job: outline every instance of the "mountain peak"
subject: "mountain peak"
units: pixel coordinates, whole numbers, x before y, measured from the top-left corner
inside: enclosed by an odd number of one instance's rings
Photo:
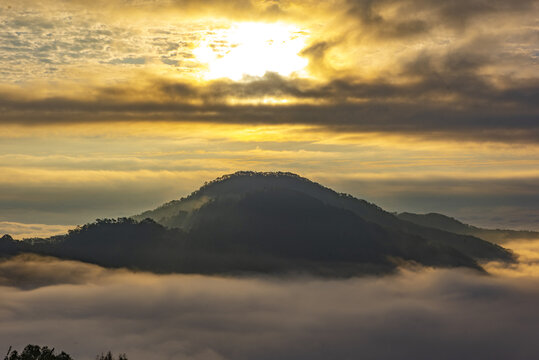
[[[258,179],[269,179],[284,178],[291,179],[304,182],[309,183],[320,185],[306,178],[294,173],[277,171],[275,172],[268,172],[246,171],[237,171],[230,174],[226,174],[208,182],[205,182],[203,186],[198,190],[202,190],[213,185],[235,180],[236,179],[242,179],[249,178],[253,180]]]
[[[0,236],[0,241],[14,241],[14,240],[12,236],[8,234],[6,234],[1,237]]]
[[[334,203],[350,195],[341,194],[327,187],[294,173],[278,171],[274,172],[240,171],[223,175],[213,180],[206,182],[199,188],[186,197],[168,202],[153,210],[146,211],[132,217],[137,220],[142,220],[148,216],[164,226],[186,228],[190,222],[189,215],[211,201],[221,199],[240,198],[254,192],[273,190],[293,191],[303,193],[318,199],[326,203]]]
[[[238,206],[243,210],[249,200],[257,204],[252,209],[270,208],[276,213],[285,213],[289,207],[294,207],[293,200],[311,204],[304,207],[306,213],[311,213],[312,202],[308,199],[316,199],[319,206],[331,206],[335,212],[343,210],[351,212],[358,218],[398,233],[394,238],[401,238],[403,234],[417,236],[428,241],[453,248],[473,258],[482,259],[502,258],[511,260],[512,256],[503,249],[479,239],[419,225],[403,220],[373,204],[346,194],[340,193],[296,174],[288,172],[268,172],[240,171],[224,175],[206,183],[187,197],[167,203],[162,206],[132,217],[139,221],[149,217],[158,223],[169,228],[179,228],[187,232],[208,219],[229,215]],[[243,218],[238,215],[238,219],[223,222],[221,227],[230,227],[234,222],[241,222]],[[276,203],[267,201],[267,194],[282,200]],[[283,223],[281,218],[274,223]],[[305,228],[313,227],[305,223]],[[211,209],[220,209],[214,213]],[[218,228],[215,224],[210,228]],[[340,232],[337,225],[335,231]],[[302,194],[298,198],[295,194]]]
[[[300,175],[291,172],[273,171],[267,172],[259,171],[242,170],[229,174],[225,174],[211,181],[212,182],[217,182],[224,181],[231,178],[240,177],[287,177],[299,179],[308,180],[308,179],[300,176]]]
[[[229,195],[242,194],[262,189],[273,188],[285,188],[299,190],[307,187],[318,191],[329,192],[333,194],[338,194],[334,191],[295,173],[278,171],[274,172],[238,171],[233,173],[223,175],[215,179],[205,183],[200,188],[189,195],[186,199],[192,199],[207,196],[211,198]]]

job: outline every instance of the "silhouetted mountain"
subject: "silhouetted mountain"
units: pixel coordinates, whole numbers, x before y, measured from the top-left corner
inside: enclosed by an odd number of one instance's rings
[[[218,198],[202,206],[192,217],[190,233],[205,251],[216,253],[243,254],[247,257],[253,255],[259,258],[269,257],[275,259],[305,262],[315,262],[321,264],[362,268],[378,272],[395,266],[391,258],[408,260],[431,266],[465,266],[479,268],[471,258],[443,244],[434,244],[412,235],[393,231],[363,220],[351,211],[326,204],[315,198],[293,190],[283,189],[268,189],[248,193],[238,199],[230,198]]]
[[[185,241],[185,234],[180,229],[168,229],[148,219],[139,222],[128,218],[121,218],[116,220],[108,219],[99,219],[95,222],[78,227],[64,235],[55,236],[47,241],[26,240],[22,243],[33,252],[43,255],[47,255],[93,263],[108,267],[123,267],[160,272],[171,272],[184,270],[176,265],[181,257],[186,255],[183,248]]]
[[[392,272],[402,261],[437,267],[467,267],[482,271],[476,260],[489,259],[513,261],[513,254],[501,247],[471,236],[464,236],[404,221],[372,204],[332,190],[291,173],[269,173],[239,172],[208,183],[186,198],[171,202],[133,218],[99,220],[70,231],[67,235],[57,236],[47,239],[29,239],[19,243],[18,250],[84,261],[110,267],[123,267],[160,272],[201,273],[242,273],[246,272],[275,273],[303,272],[333,276],[347,276],[359,274]]]
[[[397,215],[400,219],[420,225],[458,234],[469,235],[473,236],[492,242],[501,244],[508,241],[522,239],[539,239],[539,232],[531,231],[521,231],[502,229],[486,229],[477,227],[463,223],[456,219],[445,215],[436,213],[418,214],[404,212]]]
[[[20,250],[20,243],[12,238],[9,234],[4,234],[0,239],[0,256],[3,255],[10,255],[18,253]]]
[[[273,172],[267,173],[243,171],[221,177],[205,185],[185,198],[170,202],[154,210],[145,212],[133,218],[137,219],[150,218],[165,226],[181,228],[188,231],[199,214],[196,210],[204,204],[217,199],[230,199],[237,200],[246,194],[270,189],[279,190],[285,189],[295,191],[310,196],[336,208],[349,210],[364,220],[374,223],[391,230],[421,237],[430,242],[450,246],[477,260],[491,260],[496,259],[511,260],[512,255],[501,247],[472,236],[457,234],[430,227],[421,226],[412,222],[401,220],[396,216],[367,201],[358,199],[346,194],[338,193],[319,184],[291,173]]]

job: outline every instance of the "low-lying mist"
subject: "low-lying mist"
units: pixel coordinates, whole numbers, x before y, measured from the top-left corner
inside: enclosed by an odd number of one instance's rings
[[[89,360],[102,351],[126,352],[130,360],[211,359],[431,359],[532,359],[539,353],[536,335],[539,328],[539,265],[538,258],[539,242],[513,242],[511,246],[520,254],[521,265],[509,267],[493,264],[486,265],[492,275],[481,275],[476,272],[464,270],[404,269],[398,275],[332,280],[309,277],[280,278],[274,277],[248,277],[234,278],[188,275],[159,275],[121,270],[112,270],[89,264],[30,255],[23,255],[0,262],[0,351],[10,345],[20,349],[29,343],[53,346],[69,353],[77,360]]]

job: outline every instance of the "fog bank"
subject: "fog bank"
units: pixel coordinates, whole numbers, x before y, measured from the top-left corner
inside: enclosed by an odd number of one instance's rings
[[[26,255],[0,262],[0,350],[11,345],[18,349],[29,343],[48,345],[65,350],[77,359],[88,360],[103,351],[126,352],[130,360],[165,359],[367,359],[531,359],[539,352],[536,336],[539,326],[539,281],[533,243],[523,244],[523,262],[519,267],[503,268],[495,264],[486,267],[497,275],[486,276],[463,270],[404,270],[397,276],[356,278],[344,280],[324,280],[312,278],[230,278],[190,275],[158,275],[106,269],[92,265]]]

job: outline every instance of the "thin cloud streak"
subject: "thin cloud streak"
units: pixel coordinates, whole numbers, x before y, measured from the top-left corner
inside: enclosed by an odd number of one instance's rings
[[[49,237],[54,235],[65,234],[69,230],[75,227],[71,225],[57,225],[35,224],[27,224],[14,222],[4,221],[0,221],[0,234],[10,234],[13,238],[18,239],[37,237]]]

